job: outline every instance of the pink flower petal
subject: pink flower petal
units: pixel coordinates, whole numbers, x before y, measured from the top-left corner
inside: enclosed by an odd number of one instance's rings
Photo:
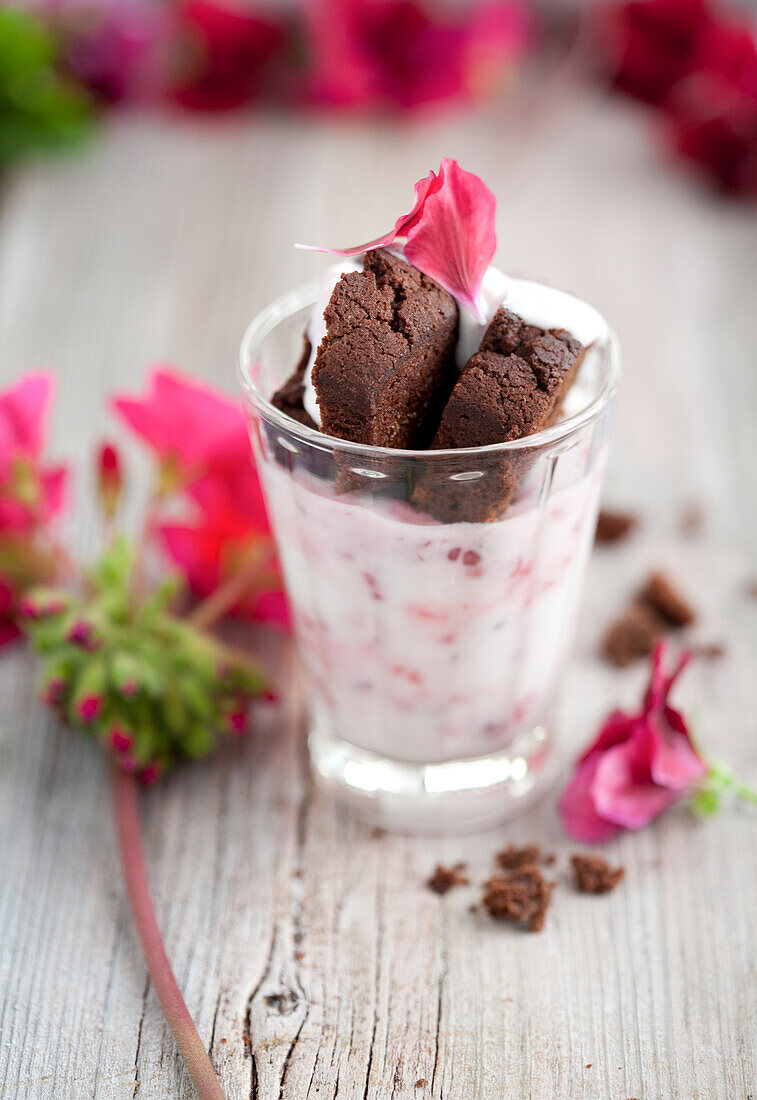
[[[202,384],[165,369],[157,369],[151,374],[146,396],[116,395],[111,405],[121,418],[161,457],[171,456],[177,459],[186,467],[198,466],[200,475],[209,465],[220,465],[241,461],[249,455],[249,443],[244,415],[238,403]]]
[[[603,818],[598,814],[592,795],[592,786],[595,774],[601,758],[597,757],[586,760],[578,766],[562,795],[559,807],[564,828],[576,840],[586,843],[600,843],[612,838],[620,830],[618,825]]]
[[[697,753],[690,740],[682,716],[671,708],[666,708],[665,713],[662,717],[650,717],[650,728],[654,738],[651,765],[651,774],[656,784],[674,791],[686,791],[695,785],[707,773],[707,766]]]
[[[0,499],[0,532],[30,533],[35,525],[35,517],[33,511],[26,505],[10,499]]]
[[[255,605],[253,616],[256,620],[276,625],[288,632],[291,628],[291,618],[285,594],[281,592],[267,592],[260,595]]]
[[[424,204],[430,191],[439,184],[439,177],[431,170],[429,174],[414,185],[415,200],[413,206],[409,212],[396,220],[394,229],[377,238],[364,244],[343,249],[295,244],[296,248],[306,250],[323,252],[348,257],[359,255],[367,251],[389,246],[400,236],[406,236],[408,231],[416,224],[422,212]]]
[[[676,794],[655,784],[650,773],[650,757],[651,749],[649,733],[641,721],[629,740],[608,750],[598,760],[595,774],[591,786],[591,794],[597,813],[603,818],[625,828],[635,830],[644,827],[676,800]]]
[[[63,508],[65,501],[66,485],[68,477],[68,472],[64,466],[57,466],[41,471],[41,482],[44,504],[44,513],[43,518],[47,519],[59,513]]]
[[[0,616],[6,615],[10,610],[14,603],[15,597],[14,592],[10,585],[0,575]]]
[[[6,476],[11,458],[20,453],[35,457],[40,453],[45,442],[47,416],[54,387],[53,377],[48,374],[41,372],[25,376],[13,387],[0,394],[0,479]]]
[[[21,636],[22,632],[14,620],[7,618],[0,617],[0,649],[18,640]]]
[[[495,217],[496,201],[492,193],[477,176],[460,168],[456,161],[444,158],[440,167],[438,184],[426,198],[421,215],[408,230],[405,252],[407,260],[440,284],[462,304],[470,309],[480,322],[485,321],[480,296],[482,281],[496,249]]]
[[[596,739],[578,760],[582,763],[594,755],[600,753],[617,744],[625,742],[631,734],[637,720],[636,718],[619,710],[610,713],[602,726]]]

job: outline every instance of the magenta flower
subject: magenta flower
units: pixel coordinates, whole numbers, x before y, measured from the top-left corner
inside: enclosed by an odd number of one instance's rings
[[[157,96],[165,67],[170,28],[169,14],[165,6],[149,0],[41,0],[40,11],[56,36],[61,52],[60,63],[76,79],[107,103],[153,99]]]
[[[685,718],[667,702],[672,687],[691,657],[685,652],[669,677],[663,673],[664,643],[659,643],[653,652],[651,679],[641,711],[637,714],[615,711],[608,717],[595,741],[580,759],[559,804],[565,830],[578,840],[589,843],[606,841],[623,829],[637,830],[648,824],[671,805],[694,791],[708,773],[708,766],[693,746]]]
[[[453,102],[474,102],[487,94],[522,51],[531,33],[527,10],[514,0],[496,0],[460,7],[416,0],[311,0],[305,5],[309,69],[303,96],[307,103],[353,110],[375,109],[407,111]]]
[[[405,237],[405,255],[408,261],[439,283],[482,322],[484,318],[480,298],[482,281],[496,249],[495,217],[496,201],[493,194],[476,175],[461,169],[455,159],[443,158],[438,174],[432,171],[415,185],[415,202],[411,211],[397,220],[393,230],[368,243],[344,249],[316,248],[337,255],[353,256],[372,248],[389,246],[398,238]]]
[[[52,379],[46,373],[29,374],[7,390],[0,392],[0,648],[19,636],[17,618],[24,590],[32,584],[47,579],[52,571],[53,563],[49,547],[44,548],[39,537],[45,535],[47,524],[62,508],[67,471],[61,466],[49,466],[43,462],[42,456],[46,435],[47,417],[53,390]]]
[[[0,575],[0,648],[14,641],[20,636],[21,632],[17,624],[14,612],[15,599],[12,587]]]
[[[174,10],[174,16],[187,40],[188,47],[179,83],[171,90],[171,96],[177,104],[188,110],[208,112],[224,111],[239,107],[257,98],[267,87],[286,42],[286,27],[273,8],[264,12],[251,10],[248,4],[207,0],[180,0]]]
[[[163,495],[179,490],[184,493],[192,512],[187,522],[168,522],[158,515],[153,523],[171,560],[182,570],[193,593],[203,599],[234,578],[249,575],[249,589],[241,589],[235,612],[255,619],[288,625],[288,615],[260,483],[254,466],[243,412],[237,403],[200,384],[166,370],[156,370],[151,377],[148,395],[139,399],[122,395],[112,402],[117,412],[160,458],[160,482]]]
[[[62,466],[47,466],[42,464],[41,457],[46,438],[47,419],[53,393],[53,379],[45,373],[29,374],[7,390],[0,392],[0,538],[6,530],[29,533],[39,524],[46,522],[60,510],[63,504],[66,472]]]

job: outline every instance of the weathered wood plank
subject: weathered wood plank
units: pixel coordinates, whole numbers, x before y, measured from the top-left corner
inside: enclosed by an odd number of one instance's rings
[[[257,120],[206,131],[124,120],[78,161],[32,168],[9,184],[0,207],[0,384],[33,365],[48,364],[60,375],[53,444],[82,470],[71,536],[84,554],[97,547],[97,525],[83,470],[94,443],[107,430],[101,409],[113,388],[137,388],[148,363],[164,358],[232,390],[237,341],[249,317],[271,296],[310,276],[321,260],[289,250],[291,240],[347,241],[365,236],[367,207],[377,230],[404,208],[409,183],[448,152],[482,173],[499,195],[501,263],[566,285],[595,301],[617,325],[628,362],[607,496],[643,510],[645,526],[630,544],[594,558],[564,708],[565,743],[577,746],[610,704],[634,698],[644,673],[609,671],[593,657],[601,628],[651,564],[675,567],[703,609],[700,638],[728,642],[727,658],[698,668],[681,693],[698,714],[705,744],[756,777],[754,660],[757,607],[742,598],[757,546],[757,445],[752,427],[757,401],[757,328],[753,308],[757,226],[749,212],[723,206],[658,164],[635,111],[587,98],[525,140],[496,118],[401,131]],[[567,853],[551,797],[509,828],[456,841],[379,836],[312,792],[306,774],[296,692],[281,710],[262,713],[256,738],[203,768],[186,768],[144,800],[146,844],[157,909],[180,983],[230,1098],[437,1098],[746,1098],[757,1091],[757,955],[752,928],[757,892],[754,816],[736,812],[704,826],[675,811],[657,826],[613,845],[612,855],[628,866],[625,887],[607,899],[582,898],[562,884],[545,932],[531,938],[470,913],[474,887],[438,899],[422,886],[435,861],[466,859],[479,881],[504,840],[534,839]],[[145,973],[120,889],[104,771],[96,752],[50,722],[33,700],[33,661],[21,652],[0,661],[0,1096],[187,1097],[192,1093]],[[678,512],[691,499],[705,505],[708,526],[702,537],[681,542]],[[291,653],[260,640],[289,684]]]

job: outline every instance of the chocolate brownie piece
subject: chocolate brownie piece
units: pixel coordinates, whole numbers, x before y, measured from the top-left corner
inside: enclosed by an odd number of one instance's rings
[[[552,424],[558,418],[564,398],[575,377],[584,354],[584,347],[564,330],[542,330],[528,324],[501,306],[487,329],[480,349],[465,366],[445,407],[431,449],[455,449],[485,446],[524,438]],[[449,482],[455,459],[439,463],[439,470],[426,475],[415,491],[413,501],[436,517],[448,521],[489,521],[498,518],[509,504],[532,460],[526,451],[518,454],[487,456],[481,460],[482,476],[474,481]]]
[[[433,874],[426,882],[428,888],[439,895],[443,895],[456,886],[468,884],[469,880],[464,873],[466,863],[459,863],[449,867],[438,864]]]
[[[297,367],[294,372],[281,388],[275,392],[271,399],[271,403],[278,409],[302,424],[317,429],[317,426],[305,408],[303,401],[305,389],[304,378],[311,354],[312,346],[307,336],[305,336],[303,353]]]
[[[638,524],[638,520],[634,513],[614,511],[607,509],[601,509],[598,516],[595,539],[596,543],[603,544],[615,543],[625,539]]]
[[[546,880],[539,869],[533,865],[527,865],[511,872],[495,872],[484,885],[483,904],[491,916],[496,919],[510,921],[524,925],[531,931],[541,931],[544,925],[546,913],[549,906],[554,885]]]
[[[620,668],[626,667],[639,658],[648,656],[665,631],[665,622],[653,607],[636,600],[610,625],[602,642],[602,653],[609,662]]]
[[[613,891],[624,877],[624,868],[620,867],[613,868],[606,860],[599,856],[576,853],[571,856],[571,863],[575,887],[579,892],[593,894],[603,894]]]
[[[640,594],[640,598],[654,608],[672,628],[680,628],[692,624],[696,618],[696,614],[692,606],[676,587],[672,580],[662,572],[655,572],[650,575]]]
[[[385,250],[367,252],[363,271],[344,274],[337,284],[324,314],[328,331],[317,352],[312,374],[324,433],[357,442],[393,448],[422,448],[428,445],[438,419],[439,409],[451,390],[456,377],[454,354],[458,325],[458,307],[452,296],[422,272]]]

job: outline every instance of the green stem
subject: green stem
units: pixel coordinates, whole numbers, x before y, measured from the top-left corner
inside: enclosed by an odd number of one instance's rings
[[[145,870],[138,806],[138,788],[134,777],[112,764],[111,776],[115,815],[123,874],[131,909],[149,972],[165,1014],[200,1100],[224,1100],[224,1094],[207,1053],[180,992],[167,957],[154,912]]]

